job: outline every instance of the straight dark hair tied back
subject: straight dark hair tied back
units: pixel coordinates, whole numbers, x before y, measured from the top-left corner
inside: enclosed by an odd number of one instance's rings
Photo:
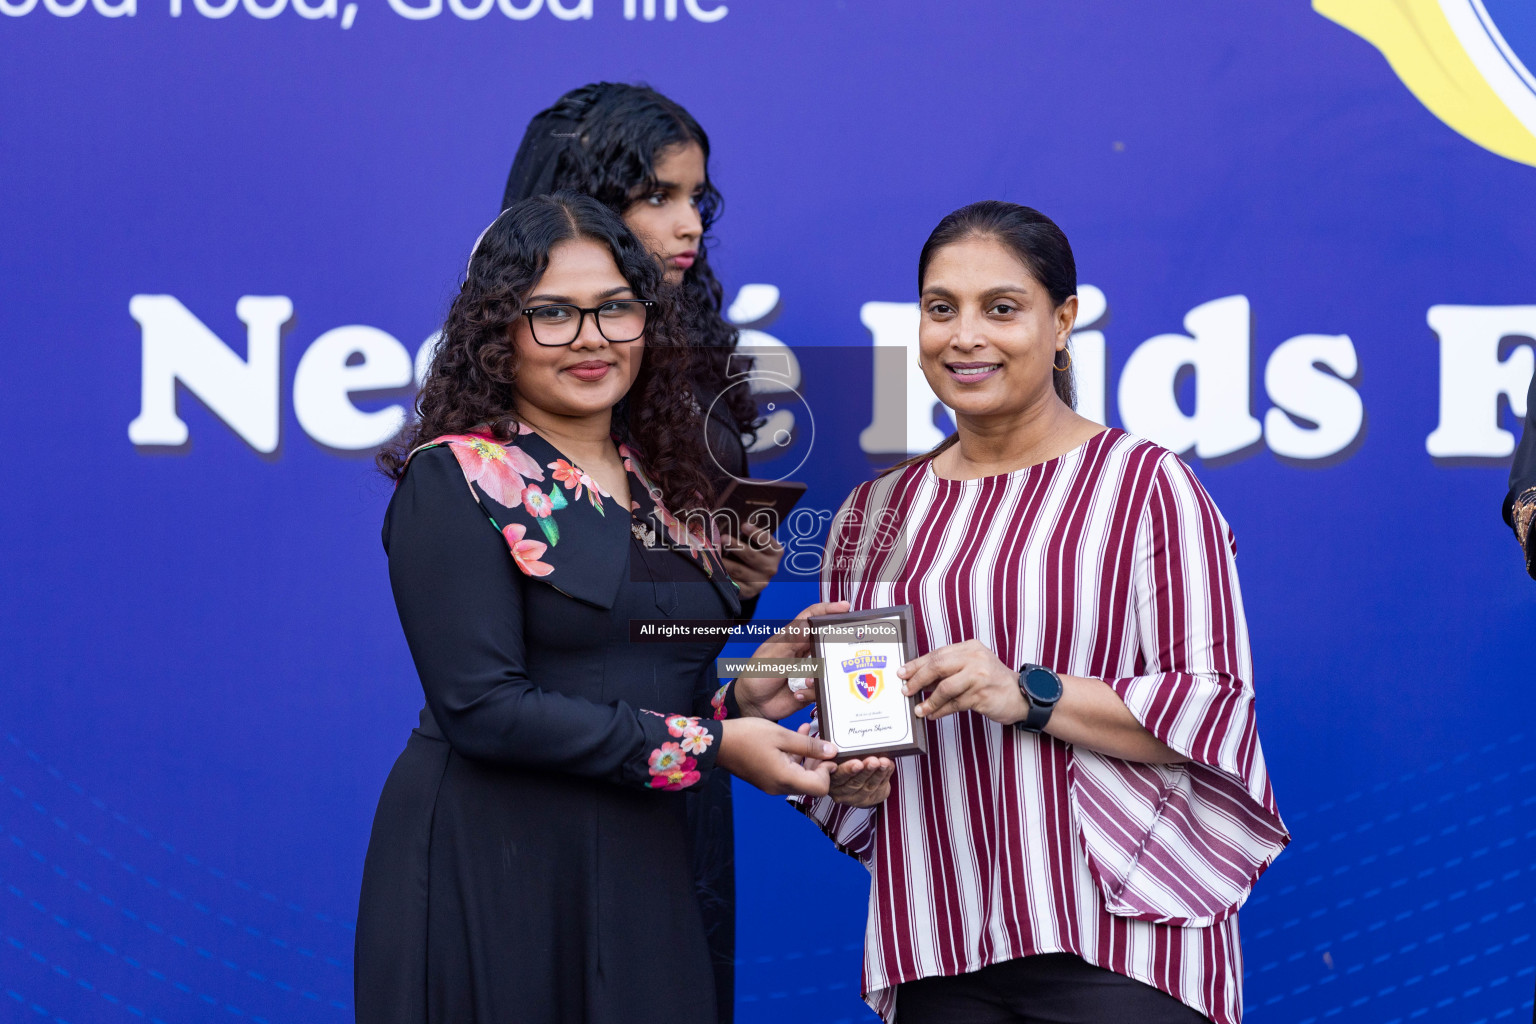
[[[453,299],[428,374],[415,399],[415,416],[394,443],[380,451],[376,463],[391,479],[401,479],[412,450],[440,436],[487,430],[503,443],[515,440],[518,425],[514,408],[518,363],[512,332],[527,298],[548,267],[551,251],[562,242],[583,238],[603,245],[611,254],[619,272],[639,298],[656,298],[647,327],[639,374],[628,395],[614,408],[613,427],[621,440],[637,448],[669,509],[691,508],[711,493],[698,419],[687,380],[690,353],[678,322],[676,306],[661,289],[662,268],[617,216],[595,199],[571,191],[528,198],[506,209],[486,230],[473,251],[459,295]]]
[[[696,261],[682,279],[679,314],[687,339],[695,349],[692,376],[699,389],[710,397],[722,393],[739,430],[750,438],[761,421],[749,388],[728,388],[732,373],[741,374],[751,367],[735,354],[739,333],[722,316],[724,292],[707,259],[710,231],[722,208],[723,198],[707,174],[711,143],[702,127],[682,106],[646,85],[599,82],[573,89],[530,120],[509,173],[502,200],[503,208],[530,196],[567,189],[590,195],[619,216],[656,187],[655,161],[661,154],[678,145],[697,144],[705,157],[706,179],[697,207],[703,230]]]
[[[918,270],[918,289],[921,294],[932,259],[944,248],[974,238],[990,238],[1007,248],[1046,290],[1056,307],[1078,292],[1075,260],[1067,237],[1049,217],[1030,207],[1003,201],[987,200],[970,204],[944,217],[931,233],[920,251]],[[1069,361],[1067,369],[1054,369],[1052,383],[1057,396],[1070,407],[1075,408],[1075,384]],[[955,444],[959,435],[951,435],[927,453],[898,463],[884,472],[891,472],[931,458]]]

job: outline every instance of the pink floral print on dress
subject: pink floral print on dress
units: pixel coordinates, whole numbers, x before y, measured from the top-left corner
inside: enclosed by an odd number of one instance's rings
[[[690,726],[684,730],[680,745],[686,753],[697,755],[703,754],[713,742],[714,737],[708,729],[696,724]]]
[[[666,743],[651,753],[648,764],[651,778],[647,783],[648,788],[667,790],[679,790],[695,784],[700,780],[701,775],[696,769],[697,762],[693,757],[689,757],[677,743]]]
[[[524,525],[514,523],[505,527],[502,531],[516,565],[526,575],[540,577],[548,575],[553,571],[553,566],[539,560],[548,547],[545,543],[524,538],[526,531]]]
[[[643,713],[662,718],[671,736],[677,738],[680,742],[664,742],[648,755],[648,767],[651,778],[645,783],[650,789],[677,790],[696,784],[703,776],[697,769],[696,757],[705,753],[714,742],[714,735],[708,728],[700,724],[700,718],[677,714],[666,715],[644,709]]]
[[[554,506],[549,496],[542,491],[537,485],[529,485],[522,491],[522,503],[529,514],[538,517],[547,517],[553,513]]]
[[[711,700],[711,705],[714,710],[713,716],[715,720],[725,721],[729,716],[726,700],[728,691],[731,684],[727,682],[719,687]]]
[[[625,469],[639,481],[654,503],[657,516],[677,549],[684,550],[700,564],[707,576],[713,577],[714,567],[712,555],[718,556],[719,538],[718,530],[712,518],[704,517],[704,523],[700,524],[697,516],[690,517],[694,522],[686,525],[669,511],[662,503],[662,491],[646,476],[639,455],[622,442],[618,448]],[[640,501],[631,499],[632,512],[639,513],[641,509]],[[702,530],[707,528],[709,532],[707,537]]]
[[[577,501],[585,494],[590,504],[601,513],[606,515],[601,498],[610,497],[590,475],[562,457],[548,464],[554,479],[572,491],[572,498]]]
[[[448,443],[468,482],[479,484],[486,494],[503,506],[514,507],[519,504],[528,480],[543,481],[544,474],[538,463],[519,447],[500,444],[484,435],[467,434],[440,437],[433,443]]]

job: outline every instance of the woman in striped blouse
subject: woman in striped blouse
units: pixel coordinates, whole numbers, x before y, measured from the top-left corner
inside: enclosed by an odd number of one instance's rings
[[[865,999],[889,1022],[1236,1022],[1241,1019],[1241,964],[1236,913],[1256,879],[1286,844],[1256,733],[1250,652],[1228,525],[1191,471],[1173,453],[1075,414],[1068,342],[1077,310],[1075,265],[1067,239],[1050,219],[1024,206],[984,201],[945,217],[924,246],[919,262],[921,368],[940,399],[954,411],[958,432],[933,451],[854,489],[834,523],[823,573],[823,600],[847,600],[855,610],[910,603],[916,611],[918,656],[899,671],[929,725],[929,753],[911,759],[849,761],[839,769],[831,796],[797,801],[839,847],[867,865],[873,877],[864,972]]]

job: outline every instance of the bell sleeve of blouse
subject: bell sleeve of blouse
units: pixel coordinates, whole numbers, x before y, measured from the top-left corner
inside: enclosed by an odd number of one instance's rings
[[[601,704],[543,689],[527,676],[523,622],[524,588],[534,586],[515,567],[507,546],[476,501],[453,454],[446,446],[424,450],[413,457],[390,506],[385,532],[391,583],[399,615],[430,709],[447,741],[463,756],[483,761],[570,773],[645,788],[675,790],[696,786],[714,765],[721,728],[716,721],[638,709],[621,702]]]
[[[872,807],[855,807],[838,803],[830,797],[811,797],[796,795],[788,798],[790,805],[815,822],[838,849],[871,868],[873,860],[879,817],[883,804]],[[820,589],[820,601],[849,600],[845,555],[857,548],[859,536],[857,516],[850,515],[850,508],[858,506],[860,497],[868,498],[868,488],[859,488],[847,499],[834,519],[825,550]],[[819,737],[819,726],[814,715],[811,720],[811,735]]]
[[[1220,512],[1188,467],[1170,453],[1160,463],[1137,527],[1133,595],[1140,648],[1137,675],[1106,679],[1144,728],[1190,761],[1172,766],[1135,763],[1079,748],[1074,753],[1070,778],[1090,866],[1112,914],[1163,923],[1202,927],[1236,912],[1261,874],[1290,840],[1276,807],[1256,729],[1250,650],[1235,564],[1235,542]]]

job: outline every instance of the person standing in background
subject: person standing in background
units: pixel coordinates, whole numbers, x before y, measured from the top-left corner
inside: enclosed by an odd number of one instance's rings
[[[1508,491],[1502,506],[1503,517],[1514,533],[1523,550],[1527,573],[1536,580],[1536,522],[1536,376],[1533,376],[1528,395],[1522,437],[1516,450],[1511,468]]]
[[[748,386],[728,387],[731,373],[749,370],[748,362],[735,354],[739,332],[722,316],[723,290],[707,259],[709,232],[723,201],[708,173],[710,142],[703,128],[682,106],[643,84],[591,83],[568,92],[530,121],[510,168],[502,200],[503,208],[528,197],[568,189],[592,196],[618,215],[662,262],[665,284],[677,293],[683,331],[693,357],[690,375],[694,401],[705,414],[706,466],[717,488],[749,474],[747,447],[760,420]],[[714,960],[721,1021],[731,1021],[734,1005],[735,917],[734,829],[729,774],[716,771],[705,786],[688,794],[695,881]],[[763,530],[724,550],[724,564],[740,588],[743,620],[752,618],[760,593],[778,569],[784,549]]]
[[[708,173],[710,142],[702,127],[683,107],[647,86],[595,82],[569,92],[531,120],[510,169],[502,200],[503,209],[522,198],[558,190],[573,190],[593,196],[620,216],[662,261],[667,285],[680,290],[679,309],[694,358],[690,372],[696,400],[707,413],[706,432],[712,474],[720,486],[749,473],[746,447],[761,420],[748,387],[729,388],[730,376],[751,369],[747,360],[735,356],[739,332],[722,316],[723,290],[707,259],[709,232],[723,201]],[[744,618],[751,618],[757,598],[777,570],[783,550],[766,535],[757,544],[726,552],[727,565],[742,590]]]

